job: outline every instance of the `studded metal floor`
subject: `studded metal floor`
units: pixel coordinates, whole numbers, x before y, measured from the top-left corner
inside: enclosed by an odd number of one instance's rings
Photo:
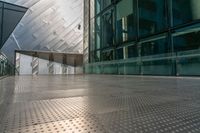
[[[196,78],[175,78],[153,77],[115,76],[89,75],[91,76],[44,76],[34,77],[28,76],[10,77],[0,80],[0,133],[200,133],[200,79]]]

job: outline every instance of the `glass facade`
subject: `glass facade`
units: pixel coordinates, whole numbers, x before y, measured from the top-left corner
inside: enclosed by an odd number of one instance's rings
[[[198,20],[199,18],[200,20],[200,13],[199,2],[200,4],[199,0],[172,0],[172,9],[173,25],[176,26],[182,24],[187,23]]]
[[[10,63],[4,55],[0,53],[0,78],[1,76],[10,75],[14,75],[15,73],[15,69],[14,65]]]
[[[164,31],[167,27],[167,15],[166,4],[165,0],[138,0],[138,6],[139,26],[139,35],[140,37],[144,37],[150,35]]]
[[[92,7],[95,11],[90,11],[93,15],[90,19],[90,26],[89,63],[85,65],[86,73],[118,74],[154,75],[162,75],[199,76],[200,74],[200,19],[200,7],[199,9],[200,1],[198,0],[89,0],[95,4],[90,4],[90,10]]]
[[[116,44],[119,45],[122,43],[129,41],[132,41],[136,39],[136,28],[137,30],[136,21],[136,17],[137,19],[136,12],[136,7],[135,3],[133,6],[134,0],[122,0],[124,1],[120,1],[116,6],[116,38]],[[126,7],[126,10],[124,10],[124,7]]]

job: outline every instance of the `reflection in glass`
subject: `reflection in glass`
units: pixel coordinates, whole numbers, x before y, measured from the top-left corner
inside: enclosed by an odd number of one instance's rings
[[[174,25],[177,25],[189,22],[193,20],[195,20],[200,19],[200,7],[199,9],[200,1],[198,0],[172,0],[172,4],[173,20]]]
[[[194,57],[187,57],[179,58],[177,62],[177,69],[178,67],[177,71],[177,75],[182,75],[180,76],[185,75],[183,76],[187,75],[198,76],[200,75],[199,67],[200,69],[200,57],[198,56]]]
[[[109,6],[109,4],[110,6],[113,1],[114,3],[114,0],[102,0],[103,2],[103,8],[105,8]]]
[[[171,59],[169,60],[158,60],[146,61],[142,63],[142,74],[149,75],[172,75],[172,61]]]
[[[139,56],[139,50],[138,45],[134,44],[136,45],[129,46],[128,49],[128,58],[137,57]]]
[[[96,17],[95,31],[95,41],[96,43],[95,42],[96,49],[99,49],[100,48],[101,38],[101,24],[100,17],[98,17],[97,19]]]
[[[14,75],[15,71],[15,66],[9,62],[7,58],[2,54],[0,52],[0,78],[1,76],[10,75]]]
[[[94,20],[93,18],[90,22],[90,51],[96,50],[95,49],[95,35],[94,32],[95,34],[94,24]]]
[[[136,10],[135,6],[133,11],[133,0],[122,0],[122,1],[118,3],[116,7],[117,17],[117,28],[116,26],[117,34],[117,43],[120,43],[132,40],[135,38],[136,34]],[[135,0],[134,1],[134,6],[135,4]],[[123,8],[126,7],[126,9]]]
[[[114,43],[114,30],[113,26],[114,28],[114,23],[113,19],[114,15],[113,10],[111,10],[107,12],[103,15],[102,20],[103,18],[102,30],[103,28],[102,38],[103,36],[102,48],[108,47],[113,45]]]
[[[188,33],[174,37],[174,41],[173,39],[174,44],[174,48],[175,52],[186,51],[191,50],[200,49],[200,31],[196,32]]]
[[[100,51],[94,51],[90,53],[90,61],[93,62],[99,62],[100,60]]]
[[[116,52],[116,59],[124,59],[124,52],[123,48],[119,48],[121,49],[117,49]]]
[[[102,61],[110,61],[114,59],[113,56],[114,52],[113,54],[113,50],[109,50],[111,51],[103,51],[102,54]]]
[[[165,2],[164,0],[140,0],[138,1],[139,11],[139,32],[140,36],[145,36],[159,32],[165,29],[165,28],[167,24],[167,12]]]
[[[92,29],[95,29],[93,33],[90,37],[93,41],[91,41],[91,47],[92,49],[91,54],[93,62],[102,61],[102,65],[98,66],[103,68],[100,73],[107,73],[128,74],[142,74],[165,75],[195,75],[195,71],[198,71],[199,67],[200,37],[199,23],[200,19],[200,0],[96,0],[96,8],[95,25],[92,24]],[[176,25],[185,24],[180,27]],[[112,62],[113,59],[120,60]],[[104,64],[104,61],[111,61]],[[177,55],[176,59],[173,57]],[[175,54],[172,52],[178,52]]]
[[[101,5],[101,0],[95,0],[95,14],[97,14],[101,11],[101,7],[102,3]]]
[[[168,43],[166,38],[162,39],[146,42],[144,43],[142,43],[141,50],[141,55],[144,56],[155,55],[169,53],[171,49],[169,45],[169,43]]]

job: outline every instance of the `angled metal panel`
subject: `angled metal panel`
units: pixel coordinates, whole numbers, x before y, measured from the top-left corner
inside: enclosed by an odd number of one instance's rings
[[[47,0],[4,0],[7,2],[20,5],[25,6],[29,9],[24,17],[13,33],[16,41],[13,40],[15,39],[11,36],[5,44],[2,50],[11,59],[14,57],[10,55],[11,50],[14,54],[16,47],[12,47],[17,45],[23,50],[31,50],[40,51],[40,50],[44,51],[66,52],[83,53],[83,44],[75,40],[83,40],[83,0],[53,0],[55,1]],[[18,44],[15,43],[18,42]]]
[[[12,4],[10,4],[3,2],[0,1],[0,33],[1,31],[0,36],[0,48],[2,48],[2,47],[9,37],[16,27],[17,25],[20,21],[26,12],[27,10],[27,8],[26,8]]]

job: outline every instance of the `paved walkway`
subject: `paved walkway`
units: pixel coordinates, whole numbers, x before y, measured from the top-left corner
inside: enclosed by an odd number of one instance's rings
[[[42,76],[34,77],[30,76],[10,77],[0,80],[0,114],[1,118],[0,133],[84,133],[200,133],[200,78],[175,78],[153,77],[118,76],[92,75],[88,75],[86,76]]]

